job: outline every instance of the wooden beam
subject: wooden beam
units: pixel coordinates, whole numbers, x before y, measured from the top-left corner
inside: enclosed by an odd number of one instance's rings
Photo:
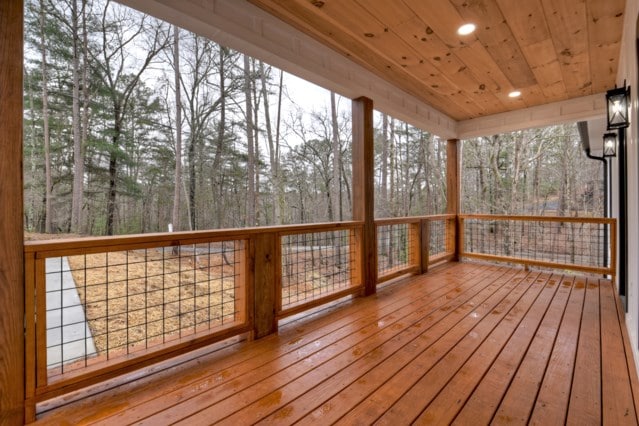
[[[25,391],[24,372],[25,360],[24,313],[23,232],[22,128],[23,66],[23,0],[3,0],[0,5],[0,233],[2,240],[0,247],[0,390],[0,424],[23,424]]]
[[[605,118],[606,110],[605,93],[591,95],[527,108],[468,120],[459,121],[457,127],[457,138],[464,140],[476,137],[491,135],[538,127],[544,127],[554,125]]]
[[[459,174],[459,141],[455,139],[451,139],[447,141],[447,208],[446,213],[457,215],[460,213],[459,208],[459,202],[460,190],[459,181],[460,183]]]
[[[281,259],[277,254],[278,250],[278,236],[274,233],[256,234],[251,242],[252,277],[250,277],[253,287],[253,313],[254,317],[253,337],[257,339],[273,333],[277,331],[276,307],[277,303],[276,290],[276,278],[279,271],[281,277],[280,269],[275,263]]]
[[[420,220],[421,236],[421,274],[427,273],[429,268],[430,248],[430,221],[425,219]]]
[[[459,162],[460,158],[459,154],[461,143],[456,139],[451,139],[447,141],[447,206],[446,214],[460,215],[460,174],[461,168]],[[459,260],[459,252],[460,248],[457,243],[460,229],[457,225],[457,221],[447,221],[446,226],[450,228],[448,231],[450,236],[450,241],[454,242],[454,260]]]
[[[376,245],[376,238],[374,218],[374,140],[373,117],[373,100],[363,97],[352,100],[353,170],[353,220],[364,222],[361,241],[361,276],[365,295],[375,294],[376,289],[377,268]]]

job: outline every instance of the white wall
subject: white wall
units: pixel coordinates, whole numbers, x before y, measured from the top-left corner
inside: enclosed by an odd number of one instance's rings
[[[639,177],[638,173],[639,165],[638,133],[639,119],[639,101],[637,96],[639,89],[636,46],[637,30],[637,20],[639,12],[639,0],[627,0],[620,60],[617,76],[617,86],[622,86],[625,80],[631,87],[631,94],[632,98],[630,116],[631,124],[626,133],[628,177],[628,203],[627,207],[628,215],[628,266],[627,295],[628,311],[626,317],[626,323],[634,353],[635,362],[638,366],[639,356],[639,288]],[[618,192],[613,187],[613,214],[618,218]],[[613,166],[613,185],[616,180],[617,169]]]

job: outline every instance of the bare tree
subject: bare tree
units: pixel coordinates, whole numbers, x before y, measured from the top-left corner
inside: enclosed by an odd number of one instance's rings
[[[102,83],[107,92],[111,103],[112,127],[110,132],[111,144],[108,157],[108,167],[109,185],[107,197],[106,220],[106,235],[113,235],[116,215],[116,198],[118,190],[118,172],[121,153],[121,140],[124,130],[123,126],[131,105],[131,98],[139,82],[142,75],[159,53],[168,46],[168,36],[162,23],[145,15],[141,17],[132,14],[132,10],[122,7],[112,7],[110,1],[106,1],[102,12],[100,30],[102,42],[100,52],[94,57]],[[141,40],[146,37],[145,56],[136,68],[129,65],[133,60],[131,50],[128,48]]]
[[[72,114],[74,167],[73,189],[71,215],[71,232],[80,232],[82,221],[83,190],[84,178],[84,159],[82,143],[82,123],[80,109],[80,81],[81,77],[80,60],[82,45],[80,37],[80,29],[78,5],[78,0],[71,0],[71,19],[70,28],[72,43]],[[83,92],[86,92],[86,87],[82,87]]]
[[[174,189],[172,217],[173,230],[180,230],[180,199],[182,176],[182,114],[181,93],[180,70],[180,56],[179,47],[180,43],[179,26],[174,26],[173,64],[174,70],[175,96],[175,159],[174,184]]]
[[[256,226],[256,201],[255,178],[255,164],[254,141],[254,132],[253,111],[251,87],[252,76],[251,74],[250,57],[245,54],[243,58],[244,72],[245,111],[246,121],[247,151],[247,165],[248,183],[247,206],[247,226]]]
[[[270,113],[269,95],[268,90],[267,72],[263,62],[259,60],[259,68],[261,87],[261,95],[264,105],[264,113],[270,168],[270,178],[273,191],[272,203],[273,213],[272,223],[277,225],[282,223],[282,215],[281,210],[282,204],[282,186],[280,180],[280,145],[279,134],[281,103],[281,98],[283,78],[283,71],[280,72],[279,93],[278,97],[276,131],[273,135]]]
[[[334,214],[333,215],[333,220],[343,221],[342,210],[338,207],[341,205],[341,190],[340,186],[341,180],[341,150],[339,134],[339,129],[337,117],[337,112],[335,98],[335,93],[331,91],[330,95],[331,113],[332,142],[331,140],[333,161],[332,168],[332,182],[331,195]]]
[[[45,233],[52,233],[52,181],[50,143],[49,122],[48,93],[48,81],[47,58],[46,54],[47,48],[45,36],[45,9],[44,0],[40,0],[40,32],[41,54],[42,90],[42,106],[43,128],[44,149],[45,163]]]
[[[386,114],[382,114],[382,151],[380,160],[381,162],[381,204],[380,213],[382,217],[388,216],[388,161],[389,151],[388,128],[388,117]]]

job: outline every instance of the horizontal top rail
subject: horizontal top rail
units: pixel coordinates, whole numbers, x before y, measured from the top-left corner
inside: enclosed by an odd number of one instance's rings
[[[216,230],[190,231],[168,233],[154,233],[123,236],[85,237],[69,239],[25,241],[24,253],[37,253],[39,258],[48,257],[56,257],[64,255],[83,254],[102,252],[129,250],[153,247],[166,247],[190,244],[248,238],[252,235],[268,233],[296,233],[329,230],[351,229],[363,225],[362,221],[337,222],[259,227]]]
[[[405,223],[416,223],[422,220],[438,220],[453,219],[457,216],[454,214],[442,214],[438,215],[418,216],[401,217],[385,218],[375,219],[375,225],[385,225]]]
[[[556,216],[544,216],[510,215],[471,214],[463,214],[458,217],[461,219],[473,219],[496,220],[507,220],[522,221],[557,222],[590,223],[611,224],[616,222],[616,219],[612,218],[588,217],[578,217]]]

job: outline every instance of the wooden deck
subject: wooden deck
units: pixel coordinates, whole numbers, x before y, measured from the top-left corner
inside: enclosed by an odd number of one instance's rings
[[[422,276],[408,278],[381,288],[376,296],[355,299],[303,319],[289,320],[276,334],[257,341],[234,343],[186,362],[122,386],[41,414],[38,422],[56,424],[169,424],[199,425],[217,423],[236,425],[263,422],[282,424],[363,424],[452,423],[464,425],[528,423],[547,425],[562,424],[637,424],[638,383],[621,311],[610,281],[467,263],[451,263]]]

